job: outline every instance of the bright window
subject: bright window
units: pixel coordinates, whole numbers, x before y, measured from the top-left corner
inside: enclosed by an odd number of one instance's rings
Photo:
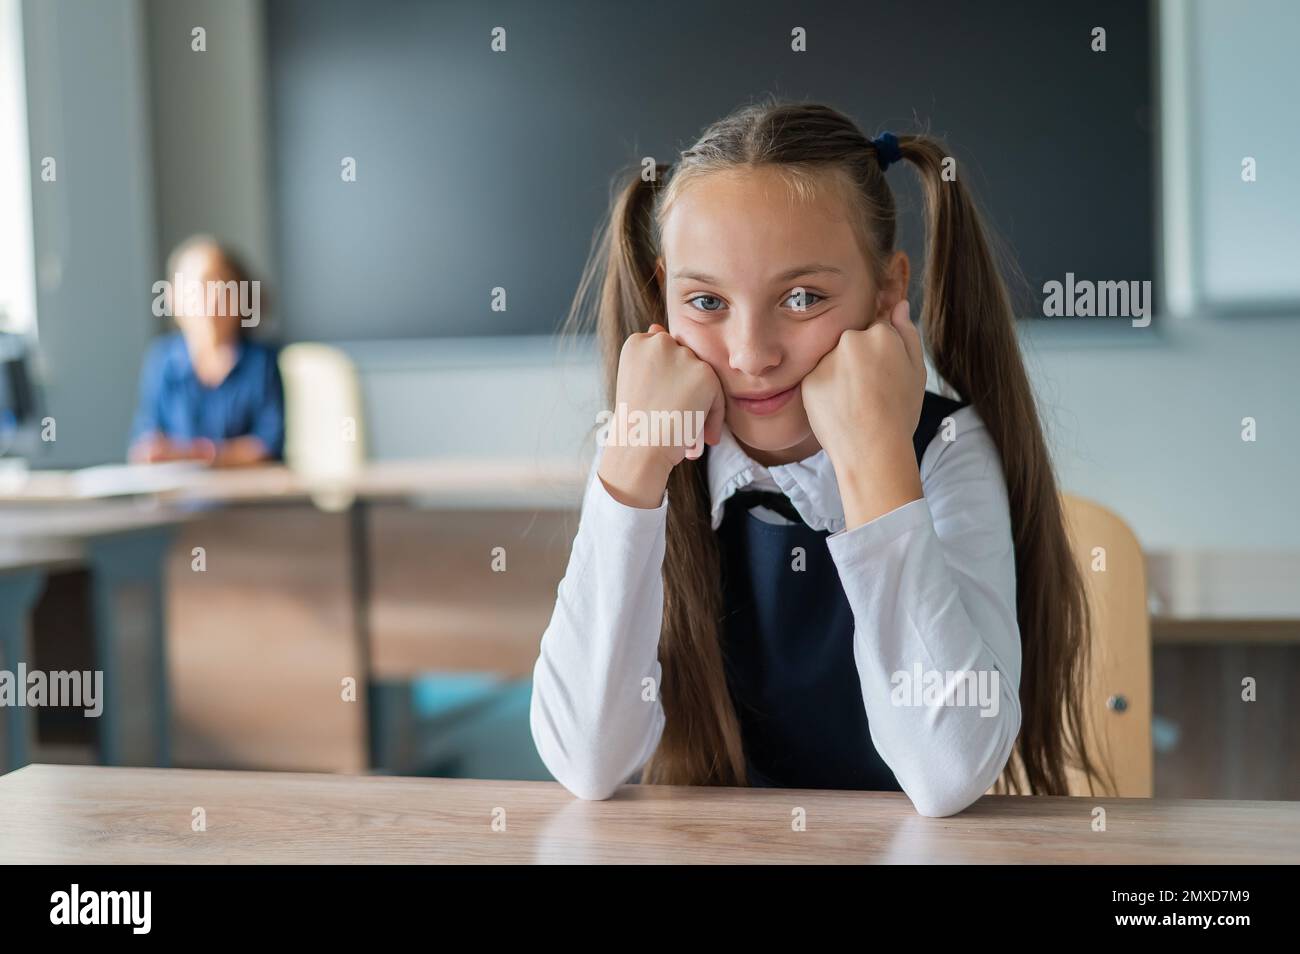
[[[0,331],[36,334],[30,166],[20,0],[0,0]]]

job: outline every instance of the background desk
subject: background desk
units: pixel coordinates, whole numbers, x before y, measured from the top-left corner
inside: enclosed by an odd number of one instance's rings
[[[96,580],[134,571],[166,599],[135,601],[151,611],[153,643],[167,661],[175,726],[173,756],[180,765],[358,772],[372,764],[376,740],[411,737],[399,731],[373,730],[386,716],[395,730],[408,710],[410,679],[431,672],[470,672],[505,681],[528,675],[567,557],[586,465],[579,462],[494,460],[391,461],[369,465],[346,480],[308,482],[283,466],[160,474],[173,486],[130,495],[131,479],[110,499],[85,499],[88,486],[98,493],[113,482],[81,480],[74,472],[34,472],[0,487],[0,522],[12,537],[29,542],[59,540],[88,557]],[[390,749],[380,753],[384,766],[418,770],[431,753]],[[97,599],[97,628],[109,634],[122,629],[119,602]],[[129,553],[122,548],[141,539],[140,528],[168,528],[163,547]],[[168,764],[151,748],[143,755],[117,746],[111,764]],[[508,572],[492,572],[492,548],[506,550]],[[347,678],[356,679],[356,703],[340,698]],[[197,572],[193,561],[200,547],[205,567]],[[166,698],[162,684],[148,698]]]
[[[1153,640],[1158,644],[1173,645],[1243,643],[1300,645],[1300,551],[1163,550],[1146,553]]]
[[[629,785],[604,802],[577,800],[556,783],[340,776],[32,765],[0,778],[0,863],[302,863],[421,862],[448,863],[922,863],[1300,863],[1300,803],[988,796],[952,818],[920,817],[901,793],[879,793]],[[1092,831],[1092,811],[1099,805],[1107,811],[1107,831]],[[191,831],[192,811],[200,806],[206,814],[206,832]],[[792,831],[792,810],[806,812],[806,831]],[[504,811],[505,831],[493,831],[494,812]]]
[[[17,508],[0,514],[5,535],[0,544],[0,667],[14,671],[20,662],[35,670],[30,613],[50,574],[84,566],[89,570],[96,661],[77,668],[103,669],[103,710],[95,725],[100,756],[109,764],[169,765],[169,730],[162,579],[159,570],[176,526],[190,517],[184,510],[168,506],[119,500],[115,501],[80,501],[55,508]],[[19,707],[0,712],[0,731],[7,737],[0,749],[0,771],[27,762],[35,742],[35,718],[31,709]]]
[[[1152,635],[1155,714],[1155,792],[1230,798],[1300,798],[1300,724],[1295,712],[1300,700],[1300,553],[1287,551],[1170,550],[1146,553]],[[1255,702],[1242,701],[1244,679],[1256,680]]]
[[[0,540],[0,670],[16,673],[19,663],[29,660],[28,623],[30,611],[44,583],[47,573],[77,565],[81,555],[75,547],[59,542],[25,541],[21,540]],[[24,764],[29,761],[33,718],[30,707],[0,705],[0,773],[11,766]]]

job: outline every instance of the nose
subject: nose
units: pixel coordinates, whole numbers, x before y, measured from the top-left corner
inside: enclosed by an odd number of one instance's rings
[[[730,368],[749,377],[761,377],[778,367],[782,359],[782,350],[771,323],[749,310],[736,315],[731,324],[728,343]]]

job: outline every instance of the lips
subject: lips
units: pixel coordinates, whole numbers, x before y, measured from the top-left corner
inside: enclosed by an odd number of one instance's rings
[[[733,394],[732,399],[737,406],[749,413],[761,416],[774,414],[787,404],[799,390],[797,383],[789,388],[778,391],[757,392],[752,395],[741,396]]]

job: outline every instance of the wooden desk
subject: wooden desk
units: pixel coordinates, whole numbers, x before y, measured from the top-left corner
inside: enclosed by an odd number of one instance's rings
[[[23,504],[52,503],[65,504],[92,499],[135,497],[169,503],[185,501],[206,503],[279,502],[351,495],[365,500],[412,497],[455,506],[574,507],[581,493],[589,464],[569,459],[451,458],[447,459],[376,461],[345,477],[310,479],[278,464],[228,469],[200,469],[169,474],[166,480],[122,480],[118,492],[86,497],[76,471],[32,471],[0,481],[0,503]],[[157,485],[146,494],[131,488]],[[93,484],[102,493],[105,485]]]
[[[1294,709],[1300,694],[1300,551],[1165,550],[1146,553],[1153,654],[1153,674],[1156,729],[1155,792],[1201,797],[1291,799],[1300,797],[1300,735],[1287,729],[1296,722]],[[1256,680],[1256,702],[1242,700],[1242,680],[1248,676]]]
[[[370,757],[368,727],[383,735],[377,718],[394,707],[367,699],[372,679],[400,681],[425,671],[474,669],[511,678],[530,671],[563,568],[587,465],[573,460],[460,459],[374,462],[344,480],[309,480],[282,466],[136,473],[129,468],[113,480],[82,481],[76,472],[35,471],[0,482],[0,522],[17,540],[68,540],[115,593],[120,575],[135,571],[148,584],[131,605],[96,595],[97,625],[114,647],[120,610],[133,610],[134,631],[148,630],[157,658],[144,667],[105,666],[106,694],[111,700],[172,700],[177,746],[172,754],[162,730],[144,734],[162,746],[142,751],[118,741],[104,747],[109,764],[168,765],[170,754],[184,764],[317,771],[363,771]],[[172,675],[122,693],[110,687],[114,673],[166,672]],[[510,575],[491,572],[489,555],[496,545],[509,548]],[[123,550],[147,530],[168,530],[148,538],[171,548]],[[15,612],[25,612],[33,595],[14,578]],[[356,704],[340,702],[344,679],[357,680]],[[109,739],[139,738],[116,731],[124,720],[108,716]],[[200,547],[206,564],[200,573],[192,564]],[[11,760],[24,752],[10,746]]]
[[[0,670],[16,673],[19,665],[30,658],[29,615],[48,573],[76,565],[81,553],[75,546],[61,541],[6,540],[0,540]],[[27,762],[34,739],[34,719],[31,709],[25,706],[0,706],[0,772]]]
[[[0,863],[539,863],[1121,863],[1300,863],[1300,802],[1283,802],[986,796],[965,812],[949,818],[920,817],[903,794],[628,785],[607,801],[585,803],[555,783],[30,765],[0,778]],[[1092,832],[1092,811],[1105,807],[1108,831]],[[199,806],[206,812],[206,832],[191,831],[192,811]],[[806,812],[806,831],[792,831],[792,810]],[[493,831],[493,817],[504,810],[506,831]]]
[[[0,519],[8,535],[0,545],[0,665],[13,671],[20,662],[31,666],[32,652],[27,617],[50,572],[80,565],[90,568],[97,665],[103,672],[103,710],[95,726],[103,759],[111,765],[168,765],[170,748],[161,581],[158,570],[175,526],[192,516],[186,509],[132,501],[90,501],[53,507],[3,508]],[[0,748],[0,771],[26,762],[34,742],[35,718],[31,709],[20,707],[0,714],[0,730],[7,736]]]

